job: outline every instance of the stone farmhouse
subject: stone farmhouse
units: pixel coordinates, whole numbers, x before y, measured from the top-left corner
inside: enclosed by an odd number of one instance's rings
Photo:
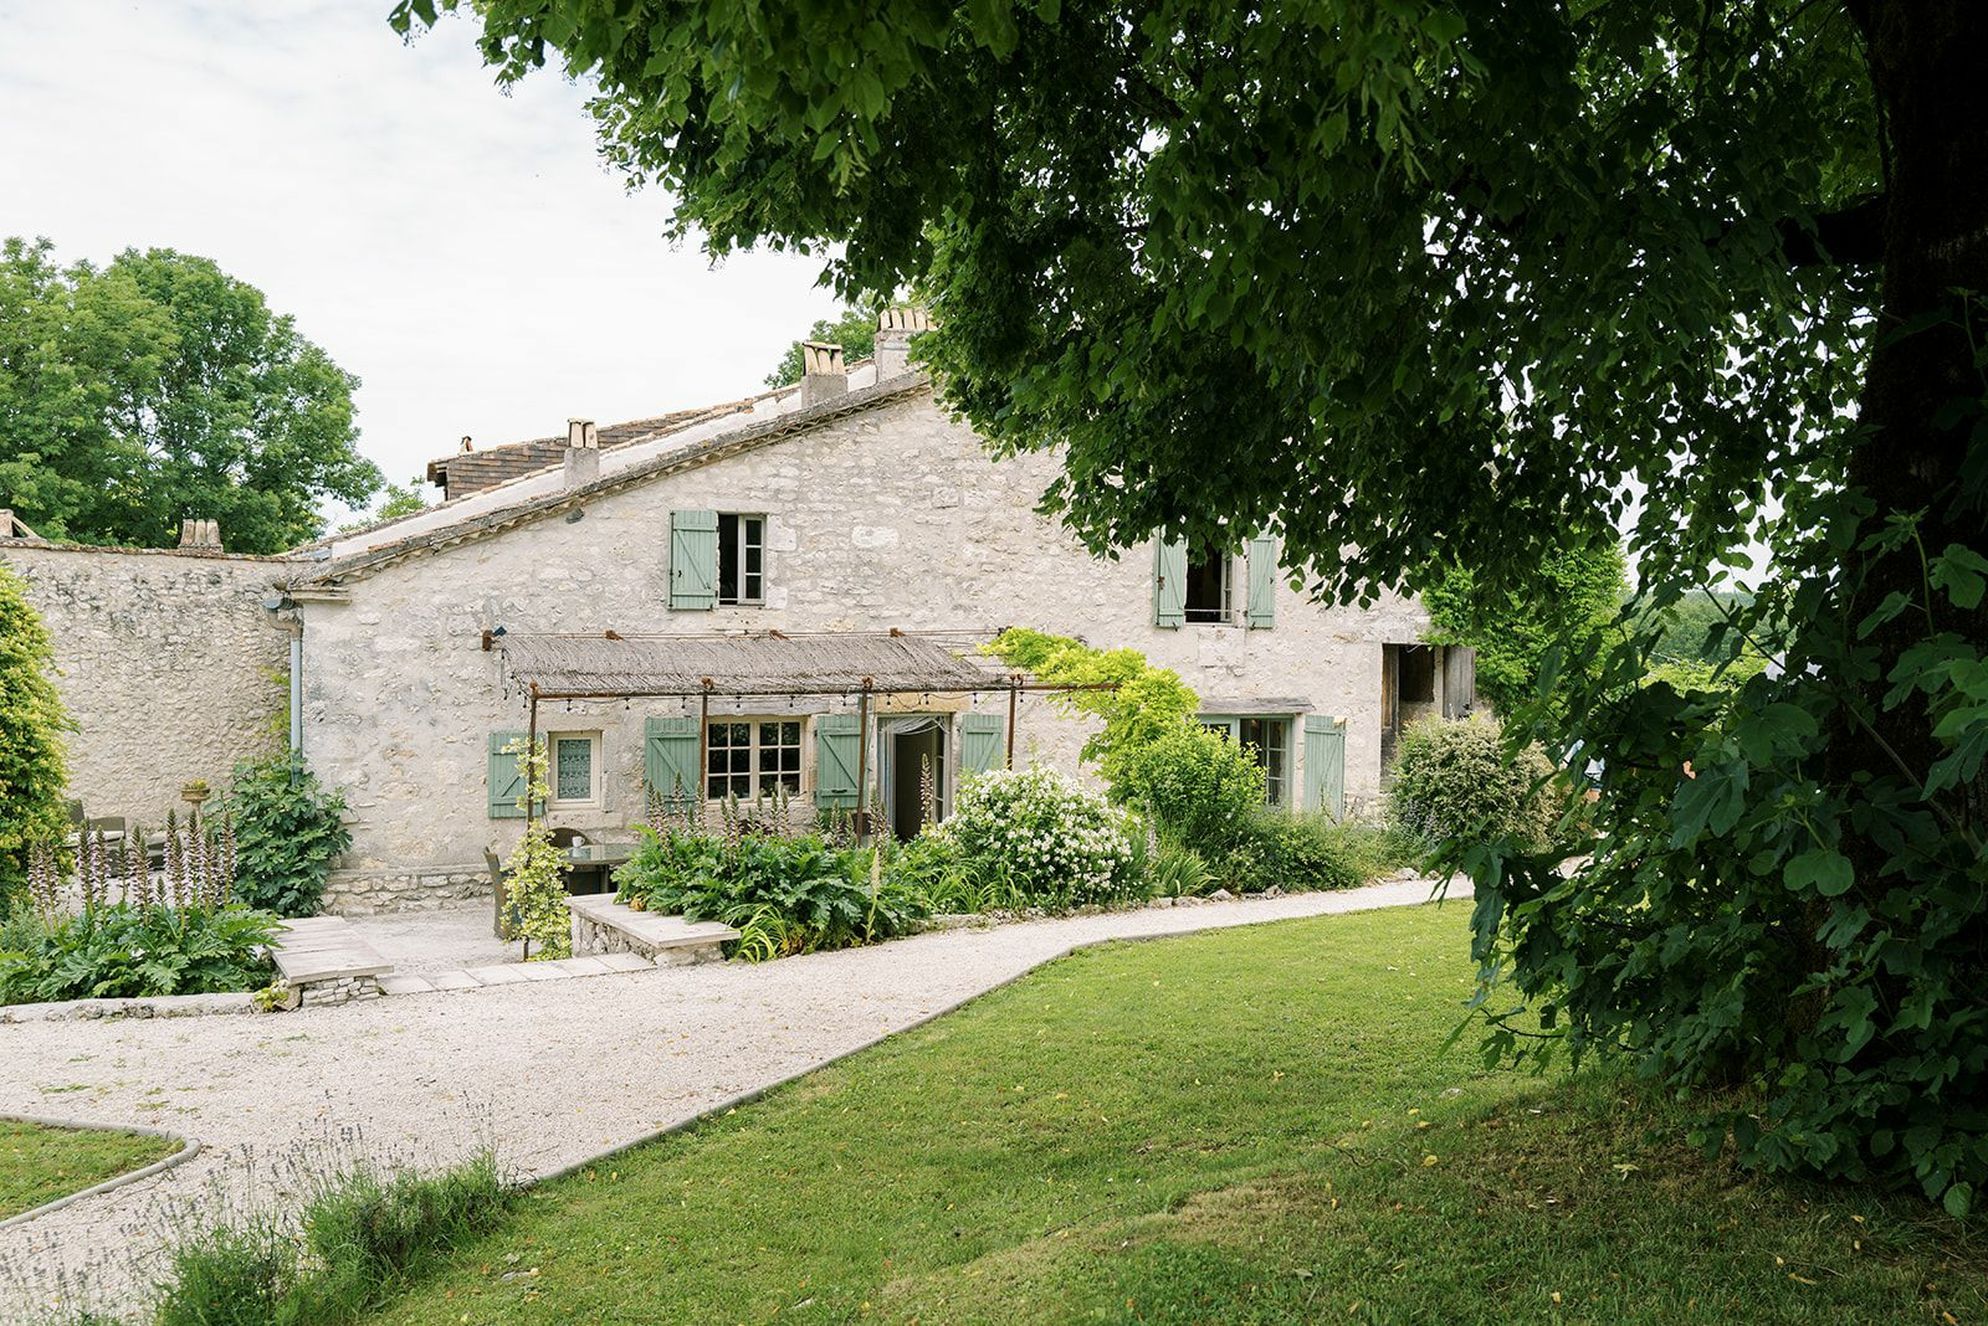
[[[72,790],[89,814],[156,824],[193,779],[224,787],[233,763],[289,733],[312,770],[348,798],[353,843],[327,895],[332,910],[375,911],[488,892],[488,854],[506,855],[524,826],[517,755],[532,724],[550,759],[548,821],[594,842],[628,837],[651,792],[788,801],[790,815],[865,802],[900,833],[916,825],[925,777],[944,806],[961,775],[1013,760],[1077,769],[1084,728],[1045,694],[1021,690],[974,648],[1011,624],[1137,649],[1181,674],[1202,698],[1203,718],[1256,751],[1276,803],[1341,812],[1377,795],[1393,735],[1416,716],[1465,713],[1475,701],[1470,651],[1429,647],[1419,604],[1391,596],[1368,608],[1321,606],[1291,588],[1267,537],[1230,556],[1163,542],[1099,560],[1034,508],[1058,465],[1053,455],[993,461],[971,428],[947,415],[907,356],[918,313],[890,312],[872,360],[845,366],[838,347],[810,344],[802,383],[728,405],[603,427],[575,419],[562,436],[451,454],[428,467],[445,500],[421,512],[265,558],[225,554],[210,522],[190,521],[178,549],[90,549],[36,539],[10,521],[0,531],[0,560],[22,575],[57,644],[60,688],[79,728],[71,737]],[[654,686],[657,676],[695,679],[691,687]]]

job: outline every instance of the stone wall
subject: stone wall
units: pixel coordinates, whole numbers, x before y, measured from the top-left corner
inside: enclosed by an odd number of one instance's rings
[[[196,778],[222,790],[235,763],[276,741],[287,706],[288,639],[261,606],[262,597],[284,569],[273,559],[176,550],[140,551],[89,548],[27,540],[0,540],[0,561],[25,579],[29,598],[53,636],[59,693],[78,729],[67,736],[71,796],[81,800],[90,816],[124,816],[156,825],[170,807],[184,812],[178,789]]]
[[[305,751],[320,777],[346,791],[356,819],[349,868],[370,875],[480,869],[484,849],[507,855],[523,821],[488,816],[485,785],[489,733],[526,727],[525,697],[505,685],[498,654],[481,648],[484,630],[662,632],[871,630],[896,627],[976,642],[1011,624],[1077,635],[1098,646],[1132,646],[1179,672],[1210,703],[1293,697],[1347,722],[1347,791],[1355,802],[1379,791],[1382,643],[1419,640],[1427,621],[1417,604],[1390,596],[1369,610],[1321,607],[1280,586],[1273,629],[1198,624],[1167,631],[1152,625],[1152,548],[1101,562],[1033,508],[1058,467],[1047,455],[991,462],[975,435],[920,393],[835,419],[802,434],[599,498],[506,531],[384,565],[300,606],[305,625]],[[669,511],[696,508],[767,515],[766,605],[687,613],[669,610]],[[648,715],[696,713],[694,700],[541,705],[541,732],[600,732],[604,772],[601,804],[547,817],[591,835],[622,834],[641,817],[642,724]],[[1018,719],[1017,759],[1073,768],[1086,731],[1045,696],[1027,696]],[[949,709],[935,698],[907,697],[899,708]],[[1005,715],[1006,696],[986,696],[979,705]],[[781,710],[782,703],[757,702],[749,712]],[[1304,743],[1294,731],[1294,766]]]
[[[324,911],[339,915],[361,915],[437,908],[448,903],[492,896],[492,881],[485,862],[414,869],[367,870],[339,869],[329,875],[323,901]]]

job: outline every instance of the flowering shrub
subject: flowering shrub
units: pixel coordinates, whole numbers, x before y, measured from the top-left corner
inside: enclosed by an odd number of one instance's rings
[[[1265,803],[1265,773],[1245,747],[1195,723],[1183,720],[1144,746],[1128,761],[1122,796],[1149,816],[1162,837],[1200,853],[1212,864],[1238,848],[1247,835],[1247,820]]]
[[[1002,877],[1012,890],[1047,908],[1103,902],[1126,895],[1138,884],[1131,867],[1130,818],[1055,771],[1035,767],[1023,771],[997,770],[966,779],[959,791],[954,814],[944,827],[979,868]]]
[[[1534,847],[1543,846],[1553,833],[1561,807],[1546,780],[1552,769],[1536,746],[1523,749],[1516,760],[1508,757],[1498,725],[1476,718],[1465,720],[1429,719],[1411,726],[1402,734],[1391,798],[1400,825],[1433,843],[1467,843],[1508,837]]]

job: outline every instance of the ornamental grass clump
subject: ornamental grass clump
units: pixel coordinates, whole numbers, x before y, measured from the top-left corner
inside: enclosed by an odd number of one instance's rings
[[[1130,836],[1136,829],[1132,817],[1081,788],[1074,780],[1046,768],[996,770],[965,779],[945,830],[977,868],[995,873],[1032,905],[1052,909],[1117,901],[1135,895],[1144,882],[1133,872]]]

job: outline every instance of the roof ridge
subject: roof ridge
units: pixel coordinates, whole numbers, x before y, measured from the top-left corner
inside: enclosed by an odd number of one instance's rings
[[[764,418],[751,418],[741,426],[646,459],[582,485],[532,497],[332,561],[313,563],[316,569],[289,582],[292,589],[324,587],[367,574],[404,558],[484,537],[532,519],[650,480],[791,437],[838,418],[931,389],[931,379],[921,372],[911,371],[818,404]]]

